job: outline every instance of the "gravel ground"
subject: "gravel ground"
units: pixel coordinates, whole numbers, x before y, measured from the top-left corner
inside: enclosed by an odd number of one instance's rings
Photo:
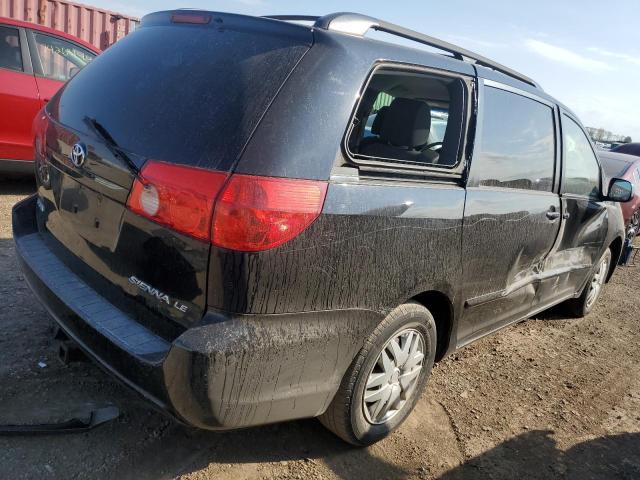
[[[340,442],[312,419],[228,433],[212,433],[186,428],[172,423],[90,363],[80,362],[65,366],[58,362],[51,336],[51,324],[43,308],[34,299],[17,268],[10,225],[10,206],[34,190],[31,181],[0,181],[0,423],[33,422],[62,417],[77,409],[114,403],[123,413],[117,421],[83,434],[30,437],[0,437],[0,478],[20,478],[217,479],[310,478],[327,479],[400,478],[441,479],[588,479],[640,479],[640,403],[638,283],[640,268],[619,268],[593,313],[584,319],[571,320],[554,311],[509,328],[460,351],[436,366],[427,391],[405,425],[383,442],[366,449],[355,449]]]

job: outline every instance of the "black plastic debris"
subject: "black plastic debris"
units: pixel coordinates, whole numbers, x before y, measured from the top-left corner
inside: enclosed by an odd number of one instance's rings
[[[92,429],[98,426],[118,418],[120,414],[119,409],[115,406],[107,406],[87,412],[87,415],[78,415],[71,419],[58,423],[15,425],[0,425],[0,436],[25,435],[40,435],[84,432]]]

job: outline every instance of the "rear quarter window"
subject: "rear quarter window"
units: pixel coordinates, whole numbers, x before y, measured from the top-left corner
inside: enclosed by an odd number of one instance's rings
[[[454,167],[459,163],[462,137],[465,124],[467,89],[462,78],[436,73],[406,70],[400,68],[384,67],[374,71],[362,96],[348,134],[347,149],[353,161],[379,162],[387,165],[415,167]]]

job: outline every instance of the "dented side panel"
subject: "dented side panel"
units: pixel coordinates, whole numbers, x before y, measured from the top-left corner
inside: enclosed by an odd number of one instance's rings
[[[462,256],[464,260],[463,294],[465,299],[464,330],[460,330],[460,342],[464,344],[466,339],[480,335],[531,310],[535,292],[535,280],[544,269],[543,261],[554,244],[559,229],[560,219],[550,220],[545,215],[552,208],[559,212],[560,204],[558,195],[521,190],[469,188],[467,192],[467,202],[465,212]]]
[[[568,196],[562,196],[562,207],[564,215],[562,229],[557,244],[547,260],[546,269],[558,272],[556,276],[545,281],[541,286],[539,294],[540,302],[549,301],[577,293],[585,283],[592,268],[604,251],[615,238],[617,228],[610,228],[609,222],[610,210],[605,203],[583,198]]]

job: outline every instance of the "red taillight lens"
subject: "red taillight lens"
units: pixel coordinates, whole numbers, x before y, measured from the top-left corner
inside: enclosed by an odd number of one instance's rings
[[[181,233],[203,240],[210,240],[216,246],[239,251],[259,251],[273,248],[290,240],[299,234],[315,220],[321,212],[327,188],[326,182],[241,175],[232,175],[227,182],[228,174],[156,161],[147,161],[140,173],[140,178],[135,181],[127,202],[128,208],[132,211]]]
[[[211,221],[215,199],[229,174],[155,161],[147,161],[140,173],[140,179],[135,181],[127,202],[128,209],[138,214],[179,232],[206,241],[210,240]]]
[[[216,203],[212,228],[212,243],[217,246],[238,251],[259,251],[273,248],[290,240],[302,232],[319,216],[324,202],[327,186],[326,182],[241,175],[233,175],[220,194]]]

